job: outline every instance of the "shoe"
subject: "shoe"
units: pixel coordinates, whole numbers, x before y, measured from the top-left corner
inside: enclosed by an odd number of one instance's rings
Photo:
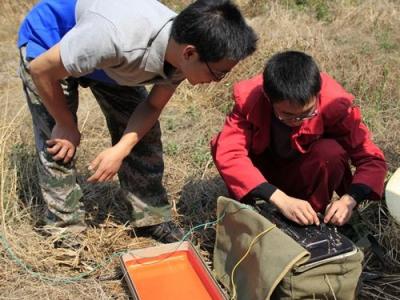
[[[54,240],[53,241],[54,248],[59,248],[75,250],[81,249],[84,244],[84,241],[82,236],[77,235],[65,235],[58,239]]]
[[[162,223],[157,225],[148,226],[139,228],[134,231],[140,235],[151,235],[154,239],[163,243],[173,243],[182,240],[185,234],[183,230],[175,225],[173,222],[169,221],[169,222]]]
[[[34,228],[38,233],[50,239],[55,248],[77,249],[80,248],[83,243],[83,239],[82,234],[87,228],[87,226],[83,224],[76,224],[65,227],[59,227],[52,225],[46,225]]]

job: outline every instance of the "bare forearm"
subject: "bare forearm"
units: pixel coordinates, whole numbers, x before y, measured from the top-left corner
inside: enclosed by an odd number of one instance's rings
[[[175,90],[164,86],[154,86],[147,99],[139,105],[131,116],[129,120],[123,136],[116,146],[126,157],[132,149],[140,140],[154,125],[157,121],[164,107],[171,97]]]
[[[124,134],[118,143],[112,147],[103,151],[90,163],[89,170],[94,171],[93,175],[88,178],[88,182],[101,182],[111,180],[120,169],[123,159],[128,156],[132,149],[147,131],[152,127],[159,117],[161,110],[153,107],[146,100],[137,107],[135,111],[131,116]]]
[[[59,82],[55,82],[45,76],[41,75],[33,75],[32,78],[36,86],[43,103],[47,110],[57,123],[62,124],[68,126],[73,124],[74,122],[72,113],[69,110],[61,87]]]
[[[31,62],[30,67],[30,73],[40,96],[46,108],[52,117],[55,119],[56,123],[68,126],[72,126],[74,122],[73,116],[69,109],[61,86],[59,80],[65,78],[68,74],[61,62],[58,45],[54,47]]]
[[[161,110],[154,107],[149,104],[148,101],[144,101],[137,107],[135,111],[131,116],[129,120],[126,128],[124,134],[118,143],[117,146],[121,148],[125,152],[125,156],[128,155],[131,150],[140,140],[154,125],[158,119],[161,113]]]
[[[174,92],[174,89],[170,89],[158,86],[154,86],[150,94],[146,100],[139,105],[131,116],[126,127],[124,134],[118,143],[112,147],[105,150],[96,157],[91,163],[89,168],[95,173],[87,180],[90,182],[101,182],[111,180],[119,170],[123,160],[130,153],[132,149],[140,140],[154,125],[158,119],[162,110]]]

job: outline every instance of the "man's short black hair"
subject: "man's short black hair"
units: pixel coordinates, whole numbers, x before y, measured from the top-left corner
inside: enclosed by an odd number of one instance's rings
[[[233,60],[242,60],[254,52],[256,48],[257,36],[251,27],[247,25],[239,9],[230,0],[199,0],[186,7],[175,19],[172,28],[171,34],[173,39],[180,44],[189,44],[195,46],[199,55],[200,61],[211,62],[215,62],[225,58]]]
[[[319,93],[321,86],[320,72],[318,67],[312,57],[302,52],[296,51],[286,51],[274,55],[269,59],[264,70],[263,77],[263,87],[265,92],[272,103],[275,103],[286,100],[296,105],[305,106],[311,98]]]

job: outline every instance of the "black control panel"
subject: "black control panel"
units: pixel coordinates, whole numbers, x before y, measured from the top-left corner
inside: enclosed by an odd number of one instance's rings
[[[319,226],[313,225],[303,226],[289,220],[279,212],[277,208],[265,202],[261,204],[257,204],[256,207],[260,214],[267,218],[271,222],[275,224],[280,229],[300,244],[304,248],[311,253],[311,257],[307,262],[307,264],[349,252],[353,251],[355,247],[351,240],[339,233],[336,226],[323,223],[322,219]]]

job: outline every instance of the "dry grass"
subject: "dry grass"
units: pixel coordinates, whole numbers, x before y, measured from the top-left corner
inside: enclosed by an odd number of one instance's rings
[[[209,140],[222,126],[225,115],[231,107],[231,87],[234,82],[251,76],[261,71],[267,58],[274,52],[286,49],[296,49],[306,51],[315,57],[321,68],[332,75],[357,97],[357,102],[362,108],[366,122],[374,134],[374,141],[385,151],[391,171],[400,165],[400,72],[398,68],[400,61],[400,37],[397,32],[400,27],[400,4],[396,1],[342,1],[278,1],[274,2],[242,0],[238,2],[249,17],[253,17],[251,23],[260,35],[259,50],[250,58],[243,62],[221,83],[198,87],[183,84],[161,117],[164,137],[166,167],[165,182],[171,200],[178,203],[179,221],[186,229],[215,218],[215,198],[226,191],[212,163],[208,147]],[[132,236],[132,229],[124,223],[124,205],[113,200],[116,183],[93,186],[85,183],[85,166],[103,148],[110,144],[103,116],[90,95],[84,90],[79,112],[80,125],[84,138],[79,151],[79,166],[89,219],[96,225],[87,232],[84,247],[77,251],[53,248],[51,241],[32,230],[39,204],[30,119],[16,72],[18,57],[14,45],[17,26],[26,9],[35,1],[18,1],[2,0],[0,6],[0,56],[2,60],[0,67],[0,100],[3,105],[0,114],[0,232],[6,239],[16,257],[10,257],[5,246],[0,247],[0,299],[127,299],[128,293],[119,273],[116,259],[85,278],[69,284],[42,280],[35,275],[38,271],[50,277],[72,277],[91,271],[115,252],[152,245],[154,241]],[[361,212],[385,249],[385,263],[380,265],[372,255],[367,254],[366,270],[383,273],[385,276],[366,283],[362,290],[362,297],[376,299],[398,299],[400,295],[398,287],[399,275],[399,228],[386,213],[384,206],[370,203]],[[211,245],[213,237],[213,229],[194,234],[193,239],[196,244]],[[190,1],[171,0],[167,2],[178,10]],[[17,258],[30,266],[31,270],[24,270],[18,262]]]

